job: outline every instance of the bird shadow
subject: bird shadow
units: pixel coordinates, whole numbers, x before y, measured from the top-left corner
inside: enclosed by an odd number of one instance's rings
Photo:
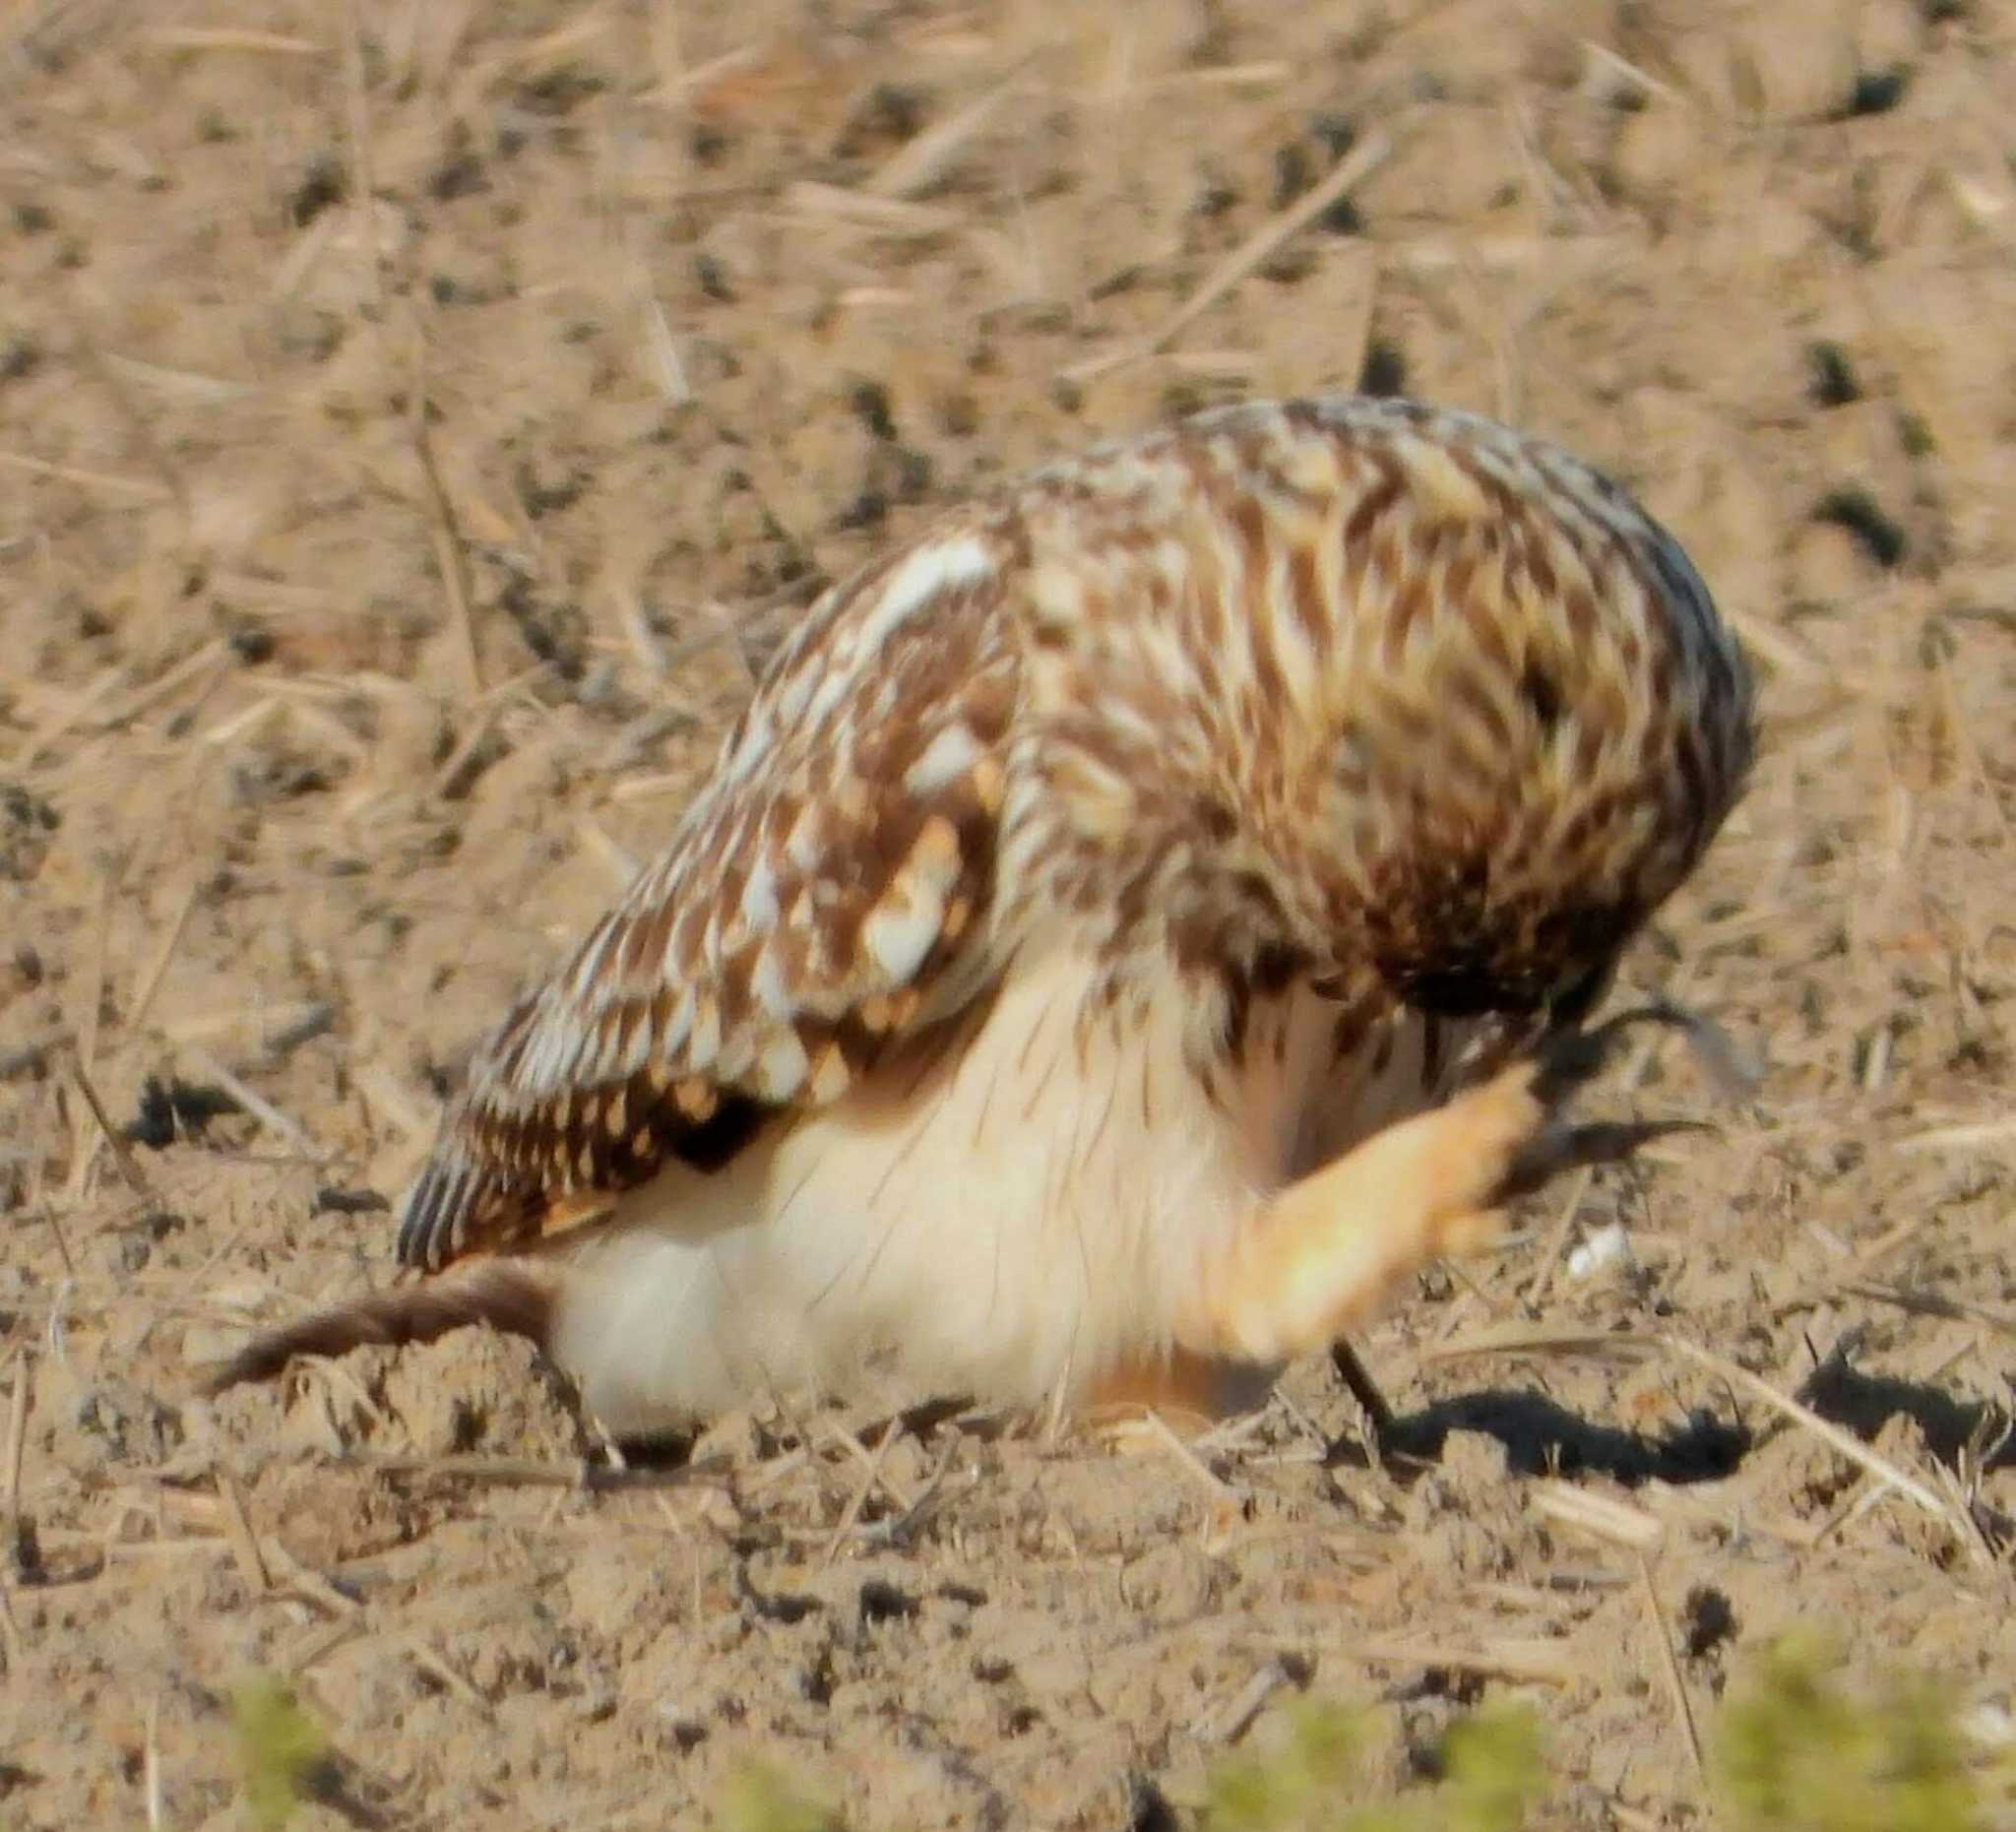
[[[1402,1479],[1439,1463],[1451,1432],[1476,1432],[1502,1445],[1508,1470],[1523,1477],[1603,1475],[1629,1488],[1656,1481],[1677,1485],[1723,1480],[1734,1474],[1761,1435],[1750,1421],[1700,1410],[1658,1433],[1637,1432],[1587,1419],[1534,1389],[1494,1388],[1448,1396],[1385,1421],[1371,1449]],[[1918,1423],[1928,1455],[1950,1469],[1985,1475],[2016,1466],[2016,1436],[2007,1408],[1961,1397],[1928,1383],[1863,1372],[1839,1356],[1821,1362],[1797,1393],[1801,1403],[1861,1440],[1873,1440],[1891,1420],[1902,1415]],[[1354,1433],[1332,1442],[1326,1462],[1331,1466],[1369,1467],[1372,1455]]]
[[[1355,1432],[1342,1434],[1327,1447],[1326,1467],[1370,1468],[1374,1454],[1403,1482],[1439,1463],[1451,1432],[1472,1432],[1502,1445],[1508,1472],[1521,1477],[1606,1477],[1630,1489],[1655,1481],[1677,1486],[1724,1480],[1735,1474],[1775,1415],[1753,1421],[1699,1409],[1658,1432],[1635,1431],[1586,1418],[1533,1388],[1489,1388],[1438,1398],[1416,1412],[1386,1418],[1370,1450]],[[1918,1422],[1928,1454],[1950,1468],[1962,1469],[1969,1459],[1983,1476],[2016,1466],[2016,1439],[2006,1408],[1963,1398],[1926,1383],[1862,1372],[1838,1354],[1821,1362],[1798,1391],[1798,1399],[1820,1417],[1866,1440],[1875,1438],[1890,1419],[1904,1414]],[[989,1440],[1010,1430],[1010,1416],[976,1410],[970,1397],[937,1399],[855,1428],[859,1442],[873,1448],[892,1428],[928,1440],[945,1424]],[[626,1440],[623,1449],[633,1468],[676,1469],[692,1454],[691,1435],[669,1434],[649,1441]]]
[[[1863,1439],[1873,1439],[1894,1417],[1913,1419],[1922,1432],[1927,1453],[1940,1463],[1957,1468],[1970,1456],[1982,1475],[2016,1466],[2016,1436],[2008,1409],[1988,1402],[1964,1399],[1929,1383],[1862,1372],[1840,1355],[1824,1359],[1798,1392],[1799,1399],[1817,1415]]]
[[[1754,1439],[1748,1427],[1702,1411],[1655,1435],[1592,1421],[1532,1389],[1490,1389],[1441,1398],[1418,1411],[1392,1419],[1376,1449],[1390,1467],[1438,1463],[1451,1432],[1472,1432],[1496,1440],[1504,1449],[1508,1470],[1522,1476],[1604,1475],[1630,1488],[1656,1479],[1675,1485],[1723,1479],[1733,1473]],[[1366,1448],[1352,1438],[1331,1445],[1330,1467],[1370,1465]]]

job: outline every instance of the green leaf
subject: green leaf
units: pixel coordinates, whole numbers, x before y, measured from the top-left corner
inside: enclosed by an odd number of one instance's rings
[[[749,1765],[732,1776],[724,1791],[714,1815],[721,1832],[847,1832],[839,1814],[796,1790],[774,1770],[762,1765]]]
[[[1950,1694],[1931,1681],[1891,1677],[1859,1697],[1843,1686],[1839,1654],[1818,1638],[1796,1635],[1769,1649],[1746,1683],[1732,1690],[1717,1722],[1713,1767],[1716,1790],[1737,1832],[1968,1832],[1984,1824],[1981,1789],[1970,1767]]]
[[[331,1770],[328,1738],[299,1704],[291,1688],[271,1674],[257,1674],[240,1683],[231,1697],[231,1720],[239,1748],[246,1804],[257,1832],[281,1832],[298,1804],[324,1791]]]

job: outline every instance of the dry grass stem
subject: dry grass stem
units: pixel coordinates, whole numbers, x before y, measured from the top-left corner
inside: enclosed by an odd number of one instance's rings
[[[1658,1548],[1665,1536],[1664,1524],[1655,1516],[1632,1505],[1568,1483],[1550,1480],[1534,1485],[1529,1501],[1534,1511],[1559,1523],[1569,1525],[1607,1543],[1645,1554]]]
[[[843,226],[884,235],[921,237],[942,235],[958,228],[963,221],[960,213],[947,207],[918,204],[809,180],[798,180],[787,188],[782,202],[788,215],[809,221]]]
[[[13,1606],[9,1582],[5,1577],[0,1577],[0,1659],[10,1679],[21,1674],[27,1670],[25,1642]]]
[[[1594,1181],[1594,1169],[1585,1166],[1577,1169],[1569,1178],[1561,1196],[1554,1221],[1540,1250],[1537,1267],[1525,1295],[1525,1302],[1536,1311],[1545,1301],[1558,1269],[1566,1259],[1577,1217]]]
[[[315,997],[242,1006],[235,1009],[206,1011],[162,1021],[158,1028],[158,1035],[175,1044],[211,1043],[225,1038],[256,1040],[262,1047],[269,1047],[305,1028],[324,1026],[331,1009],[329,1001]],[[158,992],[156,977],[165,971],[166,938],[141,983],[142,993]],[[169,924],[170,933],[187,926],[187,902],[201,894],[200,882],[176,898],[177,920]],[[151,1008],[152,998],[137,998],[133,1029],[141,1029],[144,1015]]]
[[[1265,1662],[1215,1719],[1200,1722],[1192,1732],[1201,1741],[1222,1746],[1234,1746],[1243,1738],[1271,1700],[1281,1690],[1301,1683],[1307,1665],[1295,1666],[1286,1656],[1276,1655]]]
[[[1155,80],[1151,87],[1158,92],[1169,93],[1229,88],[1272,88],[1287,82],[1292,74],[1292,67],[1280,61],[1256,61],[1237,65],[1222,65],[1170,73]]]
[[[1705,1783],[1706,1771],[1699,1730],[1658,1598],[1650,1561],[1642,1548],[1636,1556],[1646,1622],[1658,1655],[1658,1662],[1674,1715],[1675,1723],[1683,1737],[1697,1784]]]
[[[145,1198],[152,1196],[152,1188],[123,1135],[112,1123],[89,1073],[80,1059],[71,1063],[72,1077],[84,1098],[106,1145],[111,1148],[123,1180],[135,1195]]]
[[[1751,1394],[1940,1520],[1956,1527],[1971,1544],[1974,1536],[1970,1525],[1956,1519],[1952,1505],[1935,1491],[1811,1409],[1727,1358],[1674,1336],[1660,1339],[1668,1351],[1708,1369],[1729,1384]]]
[[[1898,1141],[1896,1149],[1907,1152],[1957,1152],[1992,1149],[2016,1140],[2016,1113],[1990,1120],[1957,1124],[1928,1129]]]
[[[32,1356],[26,1347],[15,1355],[6,1439],[0,1458],[0,1511],[6,1517],[10,1530],[20,1521],[22,1478],[33,1374]]]
[[[1235,288],[1296,233],[1323,215],[1381,165],[1391,154],[1393,144],[1383,132],[1374,131],[1358,141],[1322,181],[1264,224],[1215,267],[1189,298],[1155,330],[1124,350],[1065,369],[1066,376],[1084,381],[1160,350]]]
[[[340,1649],[361,1638],[369,1632],[369,1626],[360,1615],[352,1615],[318,1625],[303,1635],[278,1663],[278,1670],[288,1678],[298,1678]]]
[[[1614,1355],[1634,1358],[1658,1352],[1662,1339],[1642,1332],[1607,1330],[1580,1330],[1514,1323],[1490,1327],[1426,1347],[1421,1353],[1423,1364],[1438,1364],[1479,1357],[1509,1355]]]
[[[340,1590],[325,1577],[294,1559],[277,1539],[269,1537],[260,1548],[269,1568],[275,1571],[279,1587],[337,1619],[344,1619],[360,1613],[364,1606]]]
[[[74,1037],[74,1075],[82,1092],[95,1064],[102,1018],[109,931],[122,860],[102,864],[96,876],[96,899],[87,944],[83,952],[76,996],[70,1007]],[[82,1202],[99,1146],[113,1135],[102,1106],[88,1093],[83,1110],[73,1109],[70,1161],[64,1186],[65,1201],[73,1208]]]
[[[708,1458],[673,1467],[615,1468],[584,1459],[570,1463],[548,1463],[532,1459],[457,1454],[430,1456],[388,1454],[347,1458],[345,1465],[383,1474],[414,1476],[441,1481],[465,1481],[502,1485],[578,1489],[584,1492],[618,1492],[685,1487],[717,1479],[728,1468],[724,1460]]]
[[[844,1440],[865,1460],[865,1467],[822,1551],[820,1563],[830,1567],[848,1538],[851,1534],[869,1495],[882,1480],[882,1464],[899,1433],[892,1429],[883,1433],[872,1453],[868,1453],[850,1433],[842,1433]]]
[[[222,1521],[241,1576],[253,1596],[263,1596],[273,1588],[272,1576],[251,1524],[237,1481],[229,1472],[220,1469],[215,1474],[216,1490],[222,1507]]]
[[[1558,1687],[1574,1686],[1584,1675],[1584,1670],[1568,1657],[1557,1642],[1506,1639],[1491,1641],[1473,1648],[1439,1643],[1402,1643],[1374,1640],[1350,1643],[1341,1651],[1363,1664],[1473,1674],[1513,1683],[1536,1683]]]
[[[1848,1293],[1921,1314],[1975,1322],[2005,1337],[2016,1337],[2016,1314],[1934,1292],[1909,1290],[1862,1279],[1844,1281],[1838,1289]]]
[[[412,1662],[482,1718],[489,1719],[495,1715],[491,1704],[450,1662],[417,1633],[405,1633],[395,1637]]]
[[[384,308],[382,253],[378,230],[375,165],[372,149],[370,105],[358,0],[343,0],[343,77],[352,180],[350,205],[356,241],[364,267],[366,292],[375,317],[382,323]]]
[[[146,32],[145,40],[162,49],[179,52],[225,52],[234,51],[300,56],[322,55],[326,47],[312,40],[284,33],[240,28],[160,27]]]
[[[933,185],[961,158],[969,146],[1022,85],[1019,72],[963,108],[915,136],[869,177],[862,188],[866,194],[879,198],[905,199]]]
[[[464,676],[463,691],[473,700],[483,694],[483,675],[473,623],[473,583],[466,545],[448,490],[442,480],[427,420],[424,345],[416,333],[414,344],[412,398],[414,405],[409,419],[411,441],[425,488],[428,531]]]
[[[64,464],[22,453],[0,450],[0,466],[28,474],[144,502],[173,501],[173,491],[157,480],[131,477],[94,469]]]
[[[358,1072],[354,1084],[373,1111],[407,1139],[415,1143],[430,1140],[439,1123],[439,1108],[433,1106],[420,1104],[391,1072],[380,1065],[374,1064]]]
[[[160,1696],[157,1693],[150,1697],[144,1719],[143,1743],[143,1796],[146,1820],[150,1832],[161,1832],[166,1823],[162,1767],[159,1743]]]
[[[146,680],[92,721],[94,729],[114,729],[157,708],[193,683],[210,683],[229,667],[229,644],[216,636],[150,682]]]

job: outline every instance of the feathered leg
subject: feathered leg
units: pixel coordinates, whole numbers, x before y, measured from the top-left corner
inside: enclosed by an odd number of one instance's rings
[[[1501,1237],[1504,1205],[1572,1167],[1621,1161],[1643,1143],[1690,1124],[1670,1121],[1569,1123],[1560,1116],[1563,1104],[1601,1068],[1626,1030],[1644,1021],[1675,1022],[1673,1015],[1656,1009],[1623,1014],[1591,1031],[1556,1034],[1527,1057],[1440,1106],[1385,1128],[1330,1164],[1255,1204],[1255,1212],[1223,1261],[1206,1269],[1186,1349],[1275,1364],[1335,1346],[1407,1279],[1433,1258],[1476,1252]],[[1354,1360],[1339,1367],[1351,1383],[1378,1429],[1392,1415]]]

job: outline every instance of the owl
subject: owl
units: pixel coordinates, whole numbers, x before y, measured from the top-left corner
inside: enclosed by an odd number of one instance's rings
[[[1626,941],[1692,870],[1741,791],[1754,743],[1747,664],[1681,548],[1618,486],[1561,450],[1484,419],[1411,402],[1341,397],[1237,406],[1046,467],[951,515],[823,594],[782,647],[659,857],[489,1037],[400,1214],[397,1258],[417,1276],[253,1338],[213,1382],[272,1376],[294,1355],[426,1339],[477,1321],[533,1337],[577,1381],[586,1408],[619,1435],[678,1426],[773,1392],[971,1397],[1031,1408],[1170,1393],[1203,1408],[1350,1334],[1428,1261],[1496,1239],[1507,1200],[1564,1165],[1629,1149],[1631,1129],[1569,1123],[1564,1102],[1600,1052],[1585,1022]]]

